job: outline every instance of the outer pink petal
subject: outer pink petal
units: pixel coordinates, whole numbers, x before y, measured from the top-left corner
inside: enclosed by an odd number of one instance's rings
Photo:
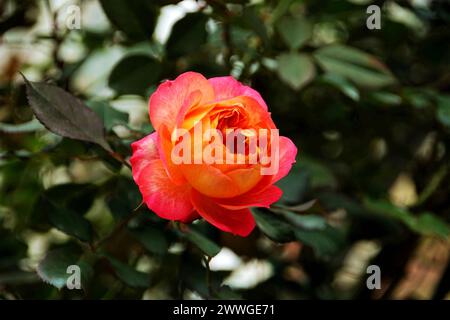
[[[200,216],[195,212],[190,199],[190,191],[191,187],[187,184],[178,186],[173,183],[168,176],[162,162],[159,158],[155,158],[156,141],[154,133],[132,144],[133,154],[130,160],[132,167],[133,178],[138,186],[144,201],[148,207],[158,215],[163,218],[171,220],[178,220],[184,222],[190,222]]]
[[[177,116],[185,103],[185,101],[191,97],[191,94],[197,91],[201,94],[196,102],[203,104],[214,100],[214,92],[209,82],[201,74],[193,72],[187,72],[182,74],[172,81],[166,81],[160,85],[156,91],[152,95],[149,102],[149,111],[150,117],[153,127],[158,131],[160,124],[166,124],[170,132],[174,128]],[[194,93],[197,98],[199,93]]]
[[[255,228],[255,221],[249,209],[229,210],[217,204],[210,198],[204,196],[192,189],[191,196],[192,202],[195,208],[204,219],[216,227],[226,232],[228,232],[245,237]]]
[[[142,170],[148,163],[150,161],[159,159],[159,152],[157,146],[157,134],[158,133],[154,132],[139,140],[132,143],[131,145],[133,154],[130,160],[132,164],[133,174],[135,177],[139,176]]]
[[[255,90],[248,86],[242,84],[231,76],[227,76],[223,77],[218,77],[207,79],[214,89],[215,97],[215,101],[230,99],[239,96],[247,96],[252,98],[256,100],[266,112],[268,108],[265,102],[259,93]]]
[[[292,165],[296,162],[297,148],[294,144],[289,138],[281,136],[279,139],[279,169],[277,174],[273,178],[272,183],[274,183],[282,178],[288,174],[291,169]]]
[[[264,207],[268,208],[271,204],[277,201],[281,198],[282,194],[282,190],[277,187],[272,185],[265,189],[261,191],[257,192],[251,191],[245,194],[233,198],[225,199],[214,199],[218,204],[228,209],[234,210],[252,207]]]

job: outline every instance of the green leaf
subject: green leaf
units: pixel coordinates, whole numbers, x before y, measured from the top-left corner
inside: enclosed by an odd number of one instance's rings
[[[298,205],[286,207],[287,210],[298,213],[305,213],[314,209],[317,205],[317,200],[315,199],[309,201]]]
[[[335,188],[338,182],[332,171],[323,163],[316,159],[307,156],[303,156],[299,162],[298,166],[300,171],[305,170],[310,175],[311,183],[311,187],[315,188],[324,187],[328,187]]]
[[[402,103],[402,99],[399,95],[389,92],[377,91],[379,92],[374,92],[370,94],[370,97],[378,104],[389,106],[394,106],[399,105]]]
[[[434,193],[439,187],[444,180],[448,172],[449,168],[444,164],[435,172],[434,172],[429,181],[426,185],[425,187],[420,194],[414,206],[418,206],[424,203],[430,196],[434,194]]]
[[[104,255],[108,260],[113,268],[117,277],[130,287],[139,288],[145,288],[149,287],[151,278],[149,274],[135,270],[134,268],[116,259],[109,255]]]
[[[316,254],[320,257],[328,258],[329,257],[335,255],[338,251],[342,249],[345,243],[344,234],[339,230],[327,225],[325,229],[315,230],[309,230],[300,228],[295,230],[295,237],[305,245],[312,247]]]
[[[418,232],[422,234],[429,235],[437,235],[443,238],[443,239],[447,239],[450,233],[450,227],[444,220],[430,212],[426,212],[418,216],[414,229]]]
[[[166,50],[168,58],[171,59],[197,51],[206,42],[207,38],[206,24],[208,19],[203,13],[189,13],[183,18],[175,23],[172,29],[172,31],[166,45]]]
[[[290,223],[291,222],[294,226],[310,230],[323,230],[327,227],[326,221],[323,217],[316,215],[310,214],[306,215],[293,213],[293,212],[286,211],[282,213]]]
[[[127,94],[145,95],[147,89],[153,84],[157,82],[161,72],[161,65],[157,60],[147,55],[139,54],[135,55],[131,55],[127,56],[118,62],[113,69],[109,77],[108,82],[109,86],[116,91],[116,93],[120,95]]]
[[[163,232],[159,229],[150,226],[146,226],[142,228],[130,230],[131,234],[150,252],[159,255],[163,255],[167,252],[169,245],[168,241],[165,236]]]
[[[84,184],[68,183],[54,186],[44,191],[41,195],[35,208],[44,210],[46,208],[41,208],[41,205],[44,205],[49,202],[58,207],[64,207],[77,213],[80,215],[84,215],[89,210],[93,203],[96,195],[96,187],[91,184]]]
[[[83,217],[74,212],[64,208],[59,208],[55,206],[48,213],[48,218],[51,224],[56,228],[61,231],[77,238],[82,241],[89,242],[92,240],[93,229],[89,221]]]
[[[103,121],[106,130],[111,130],[114,126],[119,125],[128,125],[128,114],[117,110],[110,106],[107,102],[103,101],[96,101],[90,100],[92,101],[86,101],[86,104],[96,112]]]
[[[359,101],[360,97],[360,95],[358,89],[350,82],[345,78],[339,75],[330,73],[325,73],[321,78],[322,81],[337,88],[338,89],[345,95],[351,99],[355,101]]]
[[[25,78],[27,97],[30,105],[37,118],[48,129],[54,133],[69,138],[91,142],[99,145],[110,152],[111,149],[105,138],[104,126],[101,120],[95,112],[86,106],[83,102],[64,90],[52,85],[42,83],[30,82]]]
[[[73,184],[68,184],[54,187],[46,191],[40,195],[34,210],[34,218],[38,219],[43,216],[46,216],[49,222],[57,229],[67,234],[75,237],[82,241],[89,242],[92,240],[93,229],[89,221],[82,216],[89,209],[93,202],[95,194],[92,191],[91,187],[78,186]]]
[[[273,11],[271,18],[271,22],[274,23],[276,23],[288,10],[293,0],[279,0],[274,10]]]
[[[206,237],[198,231],[193,228],[195,227],[191,227],[188,232],[182,234],[185,238],[196,246],[209,257],[212,257],[216,255],[220,252],[221,248],[215,243]]]
[[[140,40],[150,40],[152,36],[157,20],[159,13],[159,8],[150,2],[152,1],[142,0],[131,0],[127,1],[117,0],[100,0],[102,7],[110,21],[120,30],[124,32],[131,40],[139,41]]]
[[[132,179],[121,176],[114,178],[108,186],[108,190],[111,192],[106,196],[106,203],[111,212],[113,216],[116,220],[121,220],[128,216],[129,214],[137,208],[142,201],[141,195],[138,188],[136,184]]]
[[[281,80],[282,80],[295,90],[299,89],[305,85],[313,79],[315,75],[315,68],[313,63],[309,55],[304,54],[290,53],[285,53],[277,57],[278,67],[278,74]]]
[[[258,209],[252,209],[252,213],[260,230],[268,237],[273,240],[280,243],[289,242],[294,240],[294,235],[293,230],[289,224],[285,221],[275,214],[267,211],[263,211]]]
[[[299,163],[300,162],[296,162],[293,166],[291,170],[288,175],[276,183],[277,186],[281,188],[283,192],[282,199],[284,202],[291,203],[297,203],[302,200],[302,198],[309,188],[310,186],[310,174],[304,170],[300,170]]]
[[[439,122],[440,122],[445,126],[450,128],[450,96],[440,95],[437,100],[438,104],[436,116]]]
[[[37,268],[37,273],[42,280],[60,289],[66,286],[67,281],[71,274],[67,272],[69,266],[76,265],[80,267],[81,275],[81,285],[86,291],[88,284],[94,273],[93,269],[87,261],[80,257],[80,255],[67,248],[49,252],[39,264]]]
[[[426,212],[416,215],[405,209],[397,207],[389,202],[384,200],[375,200],[367,198],[363,201],[367,208],[375,213],[388,216],[397,219],[402,222],[413,231],[425,235],[436,235],[446,239],[450,232],[450,227],[444,220],[430,212]]]
[[[404,88],[402,94],[402,95],[407,102],[415,108],[420,109],[426,108],[427,107],[431,105],[434,94],[431,94],[425,90],[418,88]]]
[[[379,87],[391,84],[395,82],[395,80],[385,65],[373,56],[357,49],[342,45],[331,45],[318,49],[313,55],[323,69],[327,72],[342,76],[361,86],[374,87]]]
[[[283,17],[276,25],[278,31],[287,46],[289,46],[292,50],[296,50],[302,46],[311,36],[312,32],[312,27],[310,23],[306,19],[302,17]]]
[[[363,202],[366,208],[370,210],[375,213],[388,216],[399,220],[406,224],[406,225],[411,226],[415,223],[415,219],[414,215],[407,210],[396,206],[392,204],[386,200],[377,200],[366,198]]]
[[[27,122],[19,124],[0,123],[0,132],[10,133],[23,133],[32,132],[43,129],[45,127],[35,118]]]

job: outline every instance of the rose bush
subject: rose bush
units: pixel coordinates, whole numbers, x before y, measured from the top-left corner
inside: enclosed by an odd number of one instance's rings
[[[290,139],[283,137],[277,137],[277,150],[270,151],[279,153],[276,173],[270,174],[262,174],[261,168],[272,164],[254,163],[177,163],[173,160],[172,153],[179,140],[176,135],[177,130],[183,129],[192,134],[196,123],[201,123],[203,130],[214,129],[224,133],[231,129],[253,130],[266,129],[276,129],[266,104],[258,92],[230,77],[219,77],[207,79],[197,72],[186,72],[174,80],[162,83],[151,97],[149,103],[150,119],[155,132],[132,144],[133,154],[130,160],[134,179],[138,186],[146,205],[159,216],[166,219],[188,223],[201,217],[221,230],[242,236],[246,236],[254,229],[255,221],[248,207],[268,207],[282,196],[282,192],[274,183],[286,176],[296,159],[297,149]],[[221,142],[225,153],[234,151],[227,148],[225,143]],[[203,141],[199,150],[206,148]]]

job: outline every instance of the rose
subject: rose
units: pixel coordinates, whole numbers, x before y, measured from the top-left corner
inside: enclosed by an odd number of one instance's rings
[[[248,207],[268,207],[282,196],[282,191],[273,184],[286,175],[295,161],[297,150],[292,141],[285,137],[278,137],[276,128],[271,118],[266,104],[258,92],[230,77],[219,77],[207,79],[195,72],[186,72],[174,80],[162,83],[151,97],[149,103],[150,119],[155,132],[132,144],[133,154],[131,158],[132,173],[147,206],[159,216],[165,219],[188,223],[201,217],[221,230],[246,237],[254,228],[255,221]],[[257,163],[234,163],[216,161],[212,163],[204,157],[206,149],[211,147],[211,139],[215,142],[216,151],[223,151],[223,157],[231,155],[235,161],[237,152],[247,161],[255,151],[259,160]],[[234,140],[242,139],[245,151],[230,148],[221,138],[228,138],[227,130],[238,132]],[[248,146],[252,136],[260,131],[275,132],[266,136],[266,142],[252,148]],[[224,135],[198,142],[196,139],[188,140],[192,135],[195,139],[194,131],[199,129],[202,138],[209,128],[215,134]],[[197,156],[202,155],[200,162],[179,161],[177,155],[191,160]],[[270,163],[263,163],[262,151],[265,151]],[[211,158],[221,160],[222,155],[212,152]],[[268,167],[276,168],[275,172],[263,173]]]

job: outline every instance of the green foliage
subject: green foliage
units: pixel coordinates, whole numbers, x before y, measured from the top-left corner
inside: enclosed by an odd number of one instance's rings
[[[196,246],[205,254],[209,257],[213,257],[219,253],[221,248],[215,243],[209,239],[193,228],[189,228],[191,229],[187,232],[182,235],[190,242]]]
[[[450,96],[445,96],[443,95],[438,97],[438,104],[437,117],[440,122],[446,127],[450,127]]]
[[[256,209],[253,211],[253,215],[259,228],[268,237],[274,241],[282,243],[292,241],[294,240],[294,236],[293,231],[290,225],[285,221],[276,216],[272,213]]]
[[[118,0],[100,0],[100,1],[105,13],[113,24],[120,30],[124,32],[132,41],[149,40],[153,33],[159,11],[157,6],[151,4],[151,2],[144,0],[132,0],[125,2]]]
[[[41,215],[40,220],[45,219],[52,225],[59,230],[84,241],[88,242],[92,240],[93,229],[90,223],[83,216],[92,204],[95,196],[93,192],[95,190],[92,186],[69,184],[58,185],[41,193],[35,205],[34,212],[34,218],[38,219]]]
[[[35,119],[30,120],[30,121],[16,125],[9,124],[5,123],[0,123],[0,131],[4,132],[5,133],[21,133],[32,132],[43,128],[43,125],[36,119]]]
[[[450,229],[446,222],[433,214],[428,212],[421,213],[417,215],[414,215],[407,210],[394,206],[388,202],[384,201],[376,201],[368,199],[365,202],[367,208],[379,214],[388,215],[388,216],[399,220],[409,227],[413,231],[427,235],[428,234],[441,236],[443,239],[447,239],[450,233]]]
[[[294,50],[298,49],[301,46],[311,37],[312,29],[311,25],[305,18],[301,17],[294,18],[290,17],[284,17],[277,25],[278,32],[279,32],[285,42],[287,46]]]
[[[283,54],[277,57],[278,66],[278,70],[280,78],[294,89],[298,90],[314,78],[315,74],[315,68],[313,63],[311,59],[308,55],[303,54],[291,53],[286,53],[288,54]]]
[[[365,267],[372,263],[380,266],[384,283],[392,286],[382,292],[383,298],[443,298],[442,292],[449,292],[448,284],[437,270],[449,270],[448,261],[429,260],[428,256],[442,256],[437,247],[449,248],[450,194],[450,120],[449,69],[450,43],[446,26],[450,23],[448,7],[435,0],[422,7],[414,3],[387,1],[382,10],[382,30],[365,29],[366,6],[350,1],[215,1],[198,2],[200,6],[183,16],[162,36],[158,25],[163,6],[177,7],[174,1],[112,0],[80,1],[83,17],[81,30],[69,30],[63,25],[45,35],[31,30],[42,30],[43,16],[60,18],[63,13],[50,2],[50,10],[33,2],[7,0],[0,11],[0,30],[5,48],[0,73],[0,299],[94,299],[189,298],[256,299],[379,298],[365,287]],[[160,83],[187,71],[199,71],[206,77],[232,75],[257,90],[266,101],[280,133],[292,139],[299,149],[297,161],[288,175],[277,183],[284,196],[270,208],[251,209],[258,227],[248,238],[241,238],[223,233],[201,220],[189,225],[169,222],[158,217],[145,206],[129,169],[130,144],[153,131],[148,119],[148,99]],[[419,259],[433,271],[435,294],[411,292],[399,297],[396,288],[402,279],[411,279],[408,269]],[[227,284],[238,268],[251,266],[254,261],[270,264],[274,274],[250,288]],[[224,247],[240,257],[239,267],[208,270]],[[66,290],[69,265],[81,266],[83,290]],[[360,271],[350,281],[342,278],[355,263]],[[17,55],[17,46],[28,48],[30,42],[34,46]],[[425,254],[419,244],[430,243]],[[409,13],[401,19],[395,10]]]
[[[151,253],[159,255],[163,255],[167,253],[169,245],[168,241],[165,235],[163,230],[150,226],[146,226],[141,228],[132,230],[131,234]]]
[[[173,59],[185,55],[187,55],[201,49],[201,46],[207,41],[207,34],[206,27],[207,17],[200,13],[187,14],[187,15],[176,23],[173,27],[173,31],[167,42],[166,49],[168,58]]]
[[[116,93],[120,95],[125,94],[139,94],[144,95],[150,86],[157,81],[161,72],[161,64],[153,58],[146,55],[132,55],[124,58],[114,67],[109,77],[108,83],[110,87],[116,91]]]
[[[69,266],[76,265],[80,267],[81,279],[81,284],[83,289],[86,290],[89,282],[93,275],[93,270],[89,263],[78,254],[70,249],[66,248],[64,249],[60,249],[49,252],[39,264],[37,268],[37,273],[43,281],[61,289],[66,286],[67,281],[71,274],[67,272]]]
[[[341,45],[330,45],[317,50],[314,55],[320,66],[327,72],[345,77],[363,86],[374,87],[379,87],[392,84],[394,80],[384,65],[374,57],[359,50]]]
[[[138,288],[146,288],[150,283],[150,277],[148,274],[136,270],[127,264],[120,261],[110,256],[106,256],[108,260],[112,266],[117,277],[121,279],[125,283],[131,287]]]

